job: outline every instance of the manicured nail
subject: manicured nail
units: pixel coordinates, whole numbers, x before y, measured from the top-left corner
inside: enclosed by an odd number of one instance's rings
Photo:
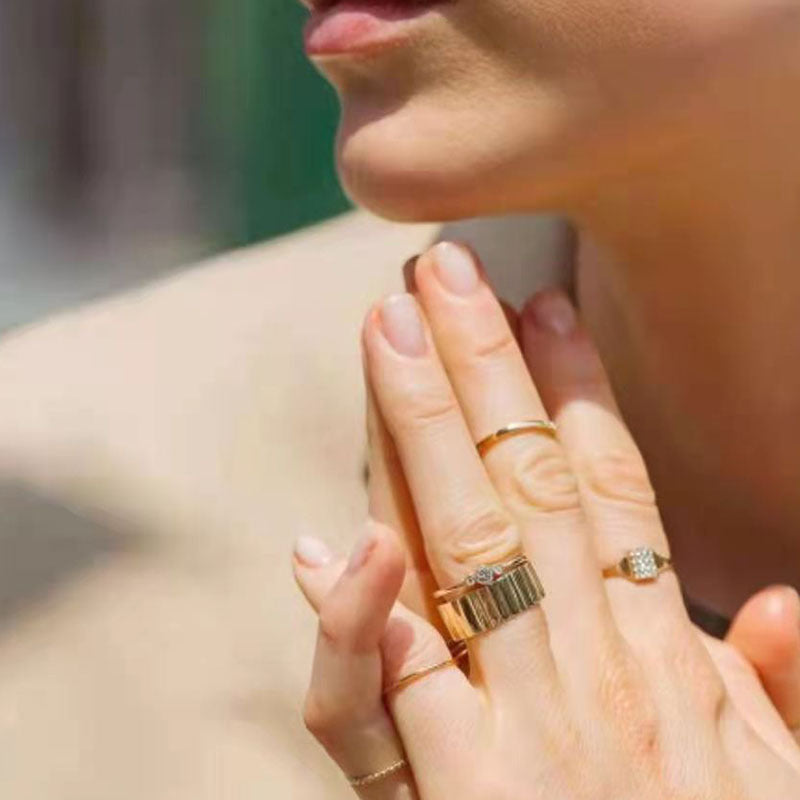
[[[561,336],[567,336],[575,329],[577,318],[572,304],[562,291],[554,289],[548,289],[534,296],[528,303],[525,310],[539,327]]]
[[[367,561],[377,542],[376,538],[371,531],[367,530],[357,541],[351,553],[346,570],[348,573],[353,574],[360,570]]]
[[[472,256],[466,249],[450,242],[441,242],[434,247],[433,252],[436,273],[443,285],[450,291],[459,295],[469,295],[478,288],[480,281],[479,272]]]
[[[330,562],[333,558],[333,554],[327,545],[321,540],[311,536],[303,535],[296,540],[294,551],[296,559],[306,566],[311,567],[320,567]]]
[[[401,354],[414,357],[423,355],[426,351],[426,341],[418,308],[413,298],[407,294],[396,294],[385,299],[381,309],[381,320],[384,333],[387,339],[397,352]]]

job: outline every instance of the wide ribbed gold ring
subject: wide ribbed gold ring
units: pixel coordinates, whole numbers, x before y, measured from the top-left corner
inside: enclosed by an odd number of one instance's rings
[[[654,581],[663,572],[674,568],[671,558],[659,554],[649,547],[640,547],[628,552],[619,562],[604,569],[602,574],[604,578],[621,577],[635,583]]]
[[[446,628],[453,639],[463,641],[495,628],[514,617],[538,604],[545,597],[545,591],[532,565],[525,556],[519,556],[505,563],[481,566],[458,585],[435,592],[434,597],[439,611]]]
[[[484,456],[489,449],[504,439],[514,436],[532,432],[539,433],[543,433],[552,437],[556,437],[557,431],[556,424],[548,420],[526,420],[511,423],[480,440],[476,445],[479,455]]]

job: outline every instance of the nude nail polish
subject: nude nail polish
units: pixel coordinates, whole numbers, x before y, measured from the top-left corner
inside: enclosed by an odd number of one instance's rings
[[[384,334],[391,345],[400,354],[413,357],[422,356],[426,351],[426,341],[419,310],[415,301],[411,295],[405,294],[396,294],[385,299],[381,308],[381,321]]]
[[[577,321],[577,317],[573,305],[561,290],[550,289],[542,292],[533,297],[528,303],[525,310],[526,314],[530,315],[536,325],[545,330],[560,336],[567,336],[574,331]]]
[[[437,276],[446,289],[455,294],[465,296],[470,294],[477,289],[480,283],[480,276],[472,255],[468,250],[456,244],[449,242],[441,242],[434,247],[435,269]]]
[[[295,541],[294,552],[295,558],[304,565],[310,567],[317,567],[322,566],[332,561],[333,555],[329,547],[321,540],[313,536],[302,535]]]

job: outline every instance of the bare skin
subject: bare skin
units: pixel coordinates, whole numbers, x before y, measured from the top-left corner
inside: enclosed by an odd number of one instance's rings
[[[16,569],[2,573],[18,586],[31,580],[23,571],[55,550],[51,571],[38,579],[39,592],[19,599],[3,593],[3,629],[0,637],[1,793],[36,800],[68,798],[197,798],[282,796],[310,800],[350,795],[338,772],[303,730],[298,707],[306,687],[314,620],[295,591],[287,565],[296,534],[323,533],[334,548],[346,550],[366,511],[363,487],[364,439],[357,329],[372,298],[401,287],[401,264],[437,236],[438,226],[393,226],[357,213],[269,246],[231,255],[158,286],[63,316],[6,338],[0,351],[4,531],[19,531],[2,560]],[[779,693],[797,706],[791,675],[793,606],[779,595],[772,603],[757,599],[742,622],[740,638],[753,662],[762,657]],[[557,264],[528,243],[515,260],[550,269],[548,282],[558,273]],[[504,264],[487,265],[513,297]],[[67,530],[69,559],[58,545]],[[774,622],[765,640],[764,613]],[[49,753],[47,770],[41,770],[43,752]]]
[[[87,555],[54,573],[26,603],[8,601],[0,647],[0,785],[4,795],[31,798],[196,798],[285,796],[311,800],[348,794],[345,785],[300,728],[298,705],[306,684],[313,621],[294,594],[287,565],[293,537],[306,528],[344,546],[364,516],[362,415],[357,331],[365,308],[377,297],[400,286],[400,265],[436,236],[437,227],[365,226],[351,217],[345,225],[231,258],[163,286],[85,310],[7,339],[0,354],[0,462],[8,487],[3,508],[25,531],[74,527],[73,508],[92,521],[73,533]],[[789,61],[749,85],[740,73],[726,85],[728,102],[741,90],[747,117],[719,116],[717,127],[700,127],[714,146],[674,149],[667,171],[649,166],[603,196],[603,205],[576,201],[573,215],[591,231],[595,253],[583,248],[578,276],[580,303],[635,438],[648,459],[685,583],[697,599],[731,612],[759,585],[783,578],[796,542],[796,502],[787,502],[785,476],[798,473],[798,386],[791,386],[797,331],[796,220],[789,180],[800,171],[793,148],[799,130]],[[773,604],[774,594],[737,629],[752,661],[762,658],[778,699],[800,674],[795,647],[763,647],[765,608],[788,644],[798,619],[789,599]],[[453,216],[488,211],[492,198],[470,196],[457,181],[445,181]],[[692,483],[685,445],[695,443],[710,465],[720,485]],[[383,141],[362,139],[345,148],[347,164],[389,153]],[[444,209],[428,186],[398,193],[398,209],[408,211],[407,197],[422,196]],[[526,188],[554,185],[515,169],[517,200]],[[730,511],[729,497],[740,497],[752,521]],[[475,187],[474,166],[465,152],[457,162]],[[620,149],[604,151],[604,163],[619,164]],[[682,309],[679,329],[662,311]],[[503,133],[528,134],[520,125],[501,125]],[[698,567],[707,549],[713,551],[712,567]],[[40,525],[30,506],[49,511]],[[465,94],[469,112],[482,105]],[[686,182],[703,165],[698,181]]]
[[[7,338],[0,353],[0,410],[4,562],[0,647],[0,795],[29,800],[179,798],[332,798],[342,786],[336,771],[303,729],[298,707],[307,681],[313,620],[294,587],[288,564],[297,533],[327,531],[345,547],[364,514],[364,439],[357,335],[364,309],[373,297],[402,286],[399,264],[434,238],[437,226],[396,226],[356,213],[276,244],[229,256],[156,287],[75,312]],[[45,575],[35,565],[53,561]]]

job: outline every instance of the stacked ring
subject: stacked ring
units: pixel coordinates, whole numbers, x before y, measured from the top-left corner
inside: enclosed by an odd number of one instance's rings
[[[545,596],[544,589],[532,565],[525,556],[518,556],[510,561],[495,565],[481,566],[458,585],[434,593],[440,615],[450,635],[454,640],[463,641],[495,628],[512,618],[538,604]]]

